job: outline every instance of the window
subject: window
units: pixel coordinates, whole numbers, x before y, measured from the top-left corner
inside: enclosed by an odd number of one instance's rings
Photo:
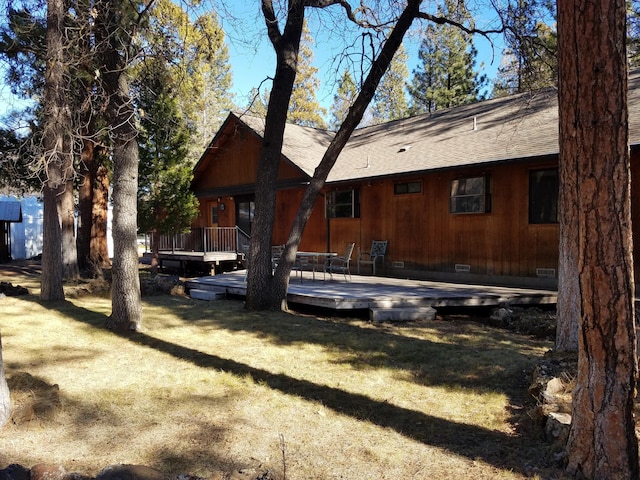
[[[418,193],[422,192],[422,181],[413,181],[411,182],[398,183],[394,184],[394,194],[396,195]]]
[[[471,177],[456,179],[452,181],[450,195],[450,213],[485,213],[491,211],[490,196],[490,177],[486,176],[480,176],[476,177]]]
[[[219,214],[218,207],[217,205],[211,207],[211,224],[213,225],[217,225],[219,222]]]
[[[529,176],[529,224],[558,223],[558,207],[559,185],[558,169],[543,169],[530,171]]]
[[[336,191],[328,192],[326,196],[326,218],[360,218],[359,190],[345,190],[343,191]]]

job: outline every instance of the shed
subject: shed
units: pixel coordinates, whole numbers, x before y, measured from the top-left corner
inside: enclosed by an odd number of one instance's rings
[[[0,263],[4,263],[11,260],[11,240],[10,223],[22,223],[22,213],[21,202],[10,200],[0,200]]]

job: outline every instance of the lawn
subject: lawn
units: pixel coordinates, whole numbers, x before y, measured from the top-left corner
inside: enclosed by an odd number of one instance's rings
[[[90,294],[52,305],[43,305],[33,293],[29,296],[0,298],[0,324],[6,373],[11,380],[30,374],[34,380],[58,385],[59,406],[40,409],[36,418],[20,424],[8,423],[0,432],[0,468],[16,462],[28,468],[39,463],[60,464],[70,471],[93,475],[108,465],[122,463],[149,465],[170,475],[186,473],[207,478],[229,478],[230,472],[270,472],[274,479],[480,479],[561,478],[561,472],[552,466],[550,449],[526,415],[526,390],[532,367],[552,346],[549,342],[497,329],[463,318],[396,324],[372,324],[361,319],[333,318],[311,314],[249,313],[238,300],[203,302],[180,296],[144,296],[144,332],[120,336],[102,328],[110,309],[110,299]],[[18,283],[37,293],[37,277],[18,276],[0,279]],[[33,387],[19,385],[11,392],[17,403],[37,394]]]

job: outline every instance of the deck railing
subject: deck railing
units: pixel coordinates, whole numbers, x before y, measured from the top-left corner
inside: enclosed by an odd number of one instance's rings
[[[210,253],[208,252],[232,252],[241,253],[246,251],[250,239],[249,235],[237,227],[206,227],[194,228],[190,232],[170,235],[160,235],[158,250],[163,251],[170,251],[174,253],[182,251]]]

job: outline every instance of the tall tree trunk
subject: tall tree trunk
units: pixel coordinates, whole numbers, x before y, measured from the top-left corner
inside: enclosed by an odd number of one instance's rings
[[[374,96],[377,87],[388,68],[396,52],[400,47],[405,34],[418,15],[421,0],[410,0],[401,15],[379,54],[373,63],[360,91],[343,122],[315,171],[313,177],[306,190],[292,226],[286,246],[275,273],[270,294],[271,308],[287,309],[286,299],[291,269],[307,222],[310,217],[318,196],[325,183],[328,176],[342,150],[353,132],[360,122],[367,108]]]
[[[90,259],[94,276],[101,276],[103,268],[107,268],[111,265],[109,254],[107,239],[108,213],[109,187],[110,186],[108,169],[105,165],[104,150],[103,146],[96,146],[94,153],[95,160],[93,165],[95,172],[91,174],[94,180],[92,183],[92,214],[90,248]]]
[[[84,139],[81,154],[79,171],[80,183],[78,189],[78,222],[76,243],[77,247],[78,261],[78,265],[83,276],[92,276],[90,272],[90,248],[92,221],[93,195],[93,179],[91,175],[94,146],[94,142],[89,139]]]
[[[276,185],[288,109],[296,74],[298,54],[304,21],[304,2],[300,0],[291,0],[289,4],[287,20],[284,32],[280,34],[274,12],[265,6],[271,2],[263,1],[263,10],[270,39],[275,49],[277,62],[275,75],[268,105],[264,135],[258,166],[258,177],[256,181],[256,196],[254,222],[252,226],[247,284],[246,308],[254,310],[281,308],[280,305],[275,306],[271,296],[272,272],[271,255],[272,233],[275,220],[276,194]]]
[[[68,159],[70,165],[66,165],[64,169],[65,172],[66,184],[64,189],[58,197],[58,209],[61,220],[62,261],[63,263],[63,276],[65,280],[77,280],[79,276],[77,248],[76,247],[75,222],[75,206],[73,184],[73,178],[71,156],[69,154]]]
[[[10,392],[6,380],[4,367],[3,363],[2,352],[2,345],[1,334],[0,337],[0,429],[7,422],[10,417],[11,411],[11,407]]]
[[[66,69],[63,34],[65,9],[63,0],[47,0],[47,65],[45,77],[44,122],[44,166],[46,174],[44,189],[44,201],[43,250],[42,257],[41,297],[45,301],[64,300],[63,281],[62,244],[61,225],[58,212],[58,195],[62,193],[66,183],[64,167],[66,163],[65,156],[70,157],[71,152],[66,150],[71,144],[70,140],[64,140],[71,134],[71,116],[66,97],[65,85]]]
[[[557,305],[557,321],[555,347],[556,351],[571,352],[578,352],[578,320],[580,313],[580,291],[577,273],[578,269],[578,256],[579,247],[578,243],[576,209],[572,207],[579,194],[573,173],[566,171],[564,167],[571,168],[569,164],[560,164],[560,176],[563,183],[560,192],[560,219],[559,266],[559,279]]]
[[[107,327],[117,330],[139,330],[142,325],[142,314],[139,275],[139,263],[137,245],[137,178],[138,158],[137,131],[134,124],[133,112],[128,95],[128,86],[121,76],[119,111],[130,115],[127,119],[119,118],[124,123],[116,122],[118,126],[113,133],[113,158],[114,164],[112,201],[113,199],[113,221],[112,228],[114,243],[114,257],[112,269],[112,311]]]
[[[111,128],[113,168],[113,217],[112,230],[114,242],[114,257],[112,269],[112,312],[107,322],[107,327],[116,330],[139,330],[142,325],[142,312],[140,286],[138,268],[139,264],[137,246],[137,212],[138,156],[137,131],[133,106],[126,77],[126,61],[123,55],[122,30],[133,26],[122,24],[128,6],[121,0],[105,1],[100,6],[102,27],[106,46],[102,53],[104,61],[103,87],[108,99],[108,109]]]
[[[79,66],[83,74],[76,79],[80,86],[78,93],[82,97],[78,99],[81,130],[82,146],[79,176],[81,180],[78,191],[78,204],[77,253],[79,268],[84,276],[95,278],[102,277],[102,268],[109,266],[107,242],[107,215],[108,179],[101,177],[106,176],[104,164],[106,160],[103,155],[104,147],[98,143],[97,123],[101,121],[99,117],[107,105],[102,104],[96,105],[100,96],[94,95],[98,84],[93,75],[96,69],[96,59],[101,57],[96,52],[99,46],[94,43],[95,25],[91,19],[93,6],[92,0],[76,0],[75,8],[80,28],[87,30],[78,40],[78,47],[84,60]]]
[[[578,372],[573,397],[573,419],[567,447],[568,471],[572,475],[592,479],[631,479],[639,476],[638,448],[633,415],[636,374],[634,315],[634,293],[630,203],[630,166],[628,146],[627,78],[625,42],[625,0],[602,0],[598,2],[571,2],[564,0],[558,3],[560,143],[561,181],[577,185],[566,194],[561,207],[575,209],[575,229],[561,230],[576,234],[575,251],[580,300]]]
[[[82,180],[79,189],[79,214],[77,242],[79,267],[83,274],[93,278],[102,277],[102,269],[110,266],[107,242],[107,221],[109,180],[106,168],[102,164],[103,160],[102,155],[103,148],[98,145],[92,140],[87,139],[84,144],[81,156],[81,164],[83,169],[80,174]]]

